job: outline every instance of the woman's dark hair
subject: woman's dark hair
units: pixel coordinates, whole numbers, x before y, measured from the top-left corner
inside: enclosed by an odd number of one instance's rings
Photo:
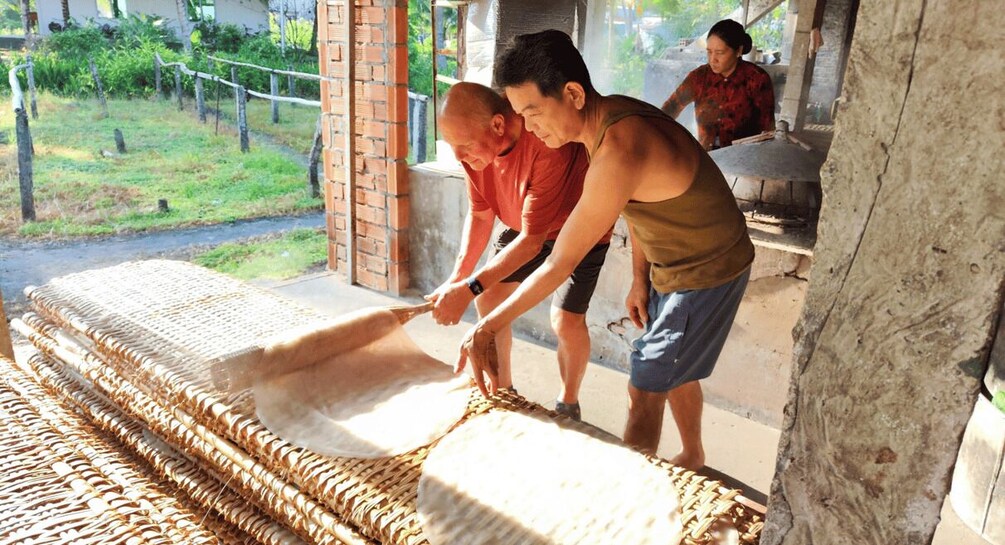
[[[735,50],[740,49],[742,54],[750,53],[752,46],[752,38],[745,31],[743,25],[731,19],[726,19],[720,21],[713,25],[708,34],[708,37],[716,36],[725,42],[731,48]]]
[[[557,30],[546,30],[538,33],[518,35],[496,61],[494,78],[496,88],[520,85],[531,82],[535,83],[542,95],[559,98],[565,84],[570,81],[580,83],[588,93],[594,92],[588,70],[582,57],[567,34]]]

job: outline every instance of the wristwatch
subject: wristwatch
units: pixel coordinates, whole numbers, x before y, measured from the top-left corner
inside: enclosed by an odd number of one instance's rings
[[[466,280],[466,283],[471,292],[476,296],[480,295],[484,290],[482,285],[475,276],[473,276]]]

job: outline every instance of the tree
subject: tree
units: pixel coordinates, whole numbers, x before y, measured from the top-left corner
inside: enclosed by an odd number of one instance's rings
[[[176,6],[178,15],[179,37],[181,38],[185,51],[191,52],[191,38],[187,28],[188,10],[187,0],[176,0]]]
[[[64,23],[64,28],[70,26],[70,21],[69,0],[61,0],[61,5],[62,15]]]

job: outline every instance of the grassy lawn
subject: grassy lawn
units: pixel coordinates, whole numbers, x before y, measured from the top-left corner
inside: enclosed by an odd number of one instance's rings
[[[107,234],[232,221],[238,219],[287,214],[321,208],[322,200],[309,198],[304,168],[279,152],[252,145],[251,153],[241,154],[234,130],[221,122],[219,135],[215,135],[212,121],[201,126],[190,112],[178,112],[174,103],[139,100],[109,100],[109,119],[100,118],[100,107],[95,100],[82,101],[44,95],[39,100],[39,119],[30,121],[36,154],[34,161],[35,204],[38,221],[21,225],[13,115],[0,116],[0,130],[7,133],[9,144],[0,147],[0,236],[17,234],[27,237],[60,237]],[[113,131],[117,127],[124,133],[128,154],[116,155]],[[157,199],[168,199],[169,212],[158,212]],[[312,136],[314,124],[311,120],[309,132]]]
[[[290,278],[316,270],[322,270],[327,261],[326,235],[323,229],[300,229],[291,231],[280,237],[268,237],[242,243],[232,243],[224,244],[194,257],[193,262],[244,280],[262,278],[281,280]]]
[[[320,114],[320,108],[283,103],[279,104],[279,124],[273,124],[271,114],[271,102],[253,97],[248,103],[247,110],[248,124],[251,131],[267,135],[279,143],[289,147],[305,156],[309,154],[312,145],[317,120]],[[221,122],[225,119],[232,125],[236,124],[236,111],[233,99],[229,97],[222,97],[220,102]],[[207,106],[215,109],[215,92],[207,88]],[[208,125],[214,124],[212,118],[208,117]]]

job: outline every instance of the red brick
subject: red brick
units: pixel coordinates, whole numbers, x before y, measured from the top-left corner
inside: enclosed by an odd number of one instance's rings
[[[391,229],[388,235],[389,240],[388,257],[391,262],[403,262],[408,261],[410,256],[409,248],[408,229],[395,230]]]
[[[344,11],[345,7],[341,5],[328,6],[328,20],[330,24],[341,24],[344,20]]]
[[[386,120],[388,108],[386,103],[378,103],[374,105],[374,119]]]
[[[343,44],[332,43],[328,48],[328,54],[325,58],[326,61],[333,61],[337,62],[342,61],[343,57]]]
[[[385,8],[373,7],[366,7],[357,10],[358,18],[358,23],[367,24],[380,24],[384,22],[385,18]]]
[[[378,138],[386,138],[386,132],[387,128],[385,123],[373,121],[368,121],[363,124],[363,130],[362,132],[363,136]]]
[[[365,256],[363,261],[365,264],[366,269],[377,274],[386,276],[387,272],[387,262],[384,257],[376,256]]]
[[[386,174],[387,170],[386,159],[382,157],[363,157],[363,167],[366,172],[372,174]]]
[[[386,15],[388,20],[387,24],[388,30],[388,42],[395,44],[407,44],[408,38],[408,24],[407,9],[404,7],[395,7],[387,9]]]
[[[363,189],[375,190],[377,189],[374,183],[374,177],[371,175],[363,173],[357,173],[354,177],[356,187]]]
[[[394,230],[400,230],[408,228],[410,219],[410,198],[406,194],[405,196],[389,197],[387,200],[387,207],[388,225]]]
[[[337,256],[335,244],[330,241],[327,245],[327,267],[331,270],[337,270]]]
[[[325,214],[326,225],[326,229],[328,236],[330,242],[332,242],[335,234],[338,230],[335,221],[337,217],[330,213]]]
[[[359,58],[364,62],[375,63],[382,63],[387,62],[386,59],[387,58],[385,48],[382,46],[367,45],[362,48],[362,53]]]
[[[369,288],[381,291],[388,291],[388,280],[386,276],[376,274],[366,270],[356,270],[357,280],[359,284]]]
[[[373,175],[372,178],[372,185],[374,190],[383,193],[387,193],[387,181],[386,176],[382,175]]]
[[[344,200],[345,189],[344,184],[340,183],[329,183],[325,185],[326,189],[325,190],[326,194],[330,194],[332,199]]]
[[[328,148],[322,150],[322,158],[325,164],[329,164],[335,167],[341,167],[342,165],[340,161],[341,160],[341,156],[336,157],[334,148]],[[335,161],[338,159],[338,162]]]
[[[387,200],[384,194],[371,190],[357,190],[357,196],[358,202],[365,204],[367,206],[383,209],[387,207]]]
[[[403,195],[408,194],[409,190],[408,166],[405,160],[393,160],[388,166],[388,175],[387,179],[388,189],[388,193],[394,195]]]
[[[372,81],[372,67],[369,65],[357,65],[356,70],[354,74],[354,81],[367,82]]]
[[[375,109],[375,104],[371,101],[357,98],[356,103],[356,114],[357,120],[364,119],[374,119],[375,117],[374,113]]]
[[[394,74],[393,83],[408,86],[408,50],[406,45],[395,45],[389,55],[391,62],[392,73]]]
[[[407,158],[408,152],[408,148],[407,125],[403,124],[394,124],[388,126],[387,151],[386,155],[391,159],[403,159]]]
[[[391,263],[388,270],[387,280],[389,291],[396,295],[404,295],[410,284],[410,277],[408,263]]]
[[[318,46],[319,74],[322,76],[329,76],[328,67],[328,57],[329,45],[325,40],[320,40]]]
[[[377,102],[383,102],[387,101],[388,95],[388,87],[380,83],[364,82],[362,86],[362,92],[359,96],[365,99]]]
[[[388,87],[388,99],[389,115],[385,117],[389,122],[406,124],[408,121],[408,92],[407,87],[401,86]]]
[[[321,125],[322,147],[325,148],[332,148],[332,118],[333,116],[327,113],[329,110],[323,108],[321,118]],[[322,97],[326,96],[322,92]]]

